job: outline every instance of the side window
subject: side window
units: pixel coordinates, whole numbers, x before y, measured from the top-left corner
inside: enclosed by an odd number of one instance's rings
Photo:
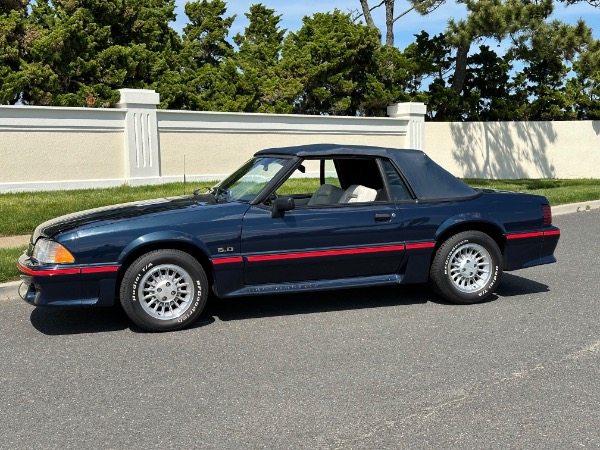
[[[275,195],[280,196],[292,196],[297,207],[308,207],[324,205],[339,205],[357,203],[385,202],[389,200],[382,173],[376,158],[341,157],[333,159],[314,159],[304,160],[301,166],[276,190]],[[384,168],[385,176],[389,179],[393,194],[393,200],[406,199],[410,198],[402,180],[389,161],[384,160]]]
[[[344,190],[344,194],[340,200],[340,203],[366,203],[382,201],[389,201],[383,180],[381,171],[376,158],[368,157],[348,157],[337,159],[335,162],[338,173],[340,175],[341,185]]]
[[[278,197],[283,195],[297,197],[304,195],[310,195],[320,186],[318,171],[316,174],[311,172],[309,167],[307,168],[305,163],[304,163],[296,169],[291,175],[275,192]]]
[[[322,165],[324,172],[325,184],[327,184],[340,188],[342,187],[335,164],[334,160],[330,159],[324,159]]]
[[[315,206],[327,204],[336,204],[343,193],[335,165],[333,159],[310,159],[304,160],[300,167],[274,192],[278,196],[285,195],[294,197],[296,206]],[[321,184],[323,178],[325,183]]]
[[[390,187],[392,197],[394,201],[400,201],[412,199],[409,192],[404,182],[393,165],[390,161],[386,159],[382,159],[381,162]]]

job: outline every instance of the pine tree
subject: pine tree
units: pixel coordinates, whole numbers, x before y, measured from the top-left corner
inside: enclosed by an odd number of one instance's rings
[[[29,34],[33,36],[28,61],[21,67],[26,81],[23,87],[23,100],[28,103],[43,105],[86,106],[111,106],[119,100],[118,89],[123,87],[138,88],[160,88],[161,84],[172,84],[171,60],[179,45],[179,37],[168,25],[174,18],[174,0],[53,0],[39,0],[32,6],[29,21]]]
[[[235,16],[225,17],[227,10],[225,1],[219,0],[202,0],[193,2],[188,2],[185,7],[185,12],[189,19],[189,23],[183,28],[183,48],[181,53],[182,67],[182,76],[184,88],[184,98],[181,108],[193,110],[236,111],[241,110],[237,97],[238,86],[240,76],[233,60],[234,53],[233,46],[228,42],[227,37]]]
[[[354,23],[349,14],[345,14],[336,9],[331,13],[317,13],[310,17],[304,17],[302,29],[288,35],[284,43],[282,63],[286,71],[294,76],[304,86],[296,100],[294,112],[308,114],[359,115],[364,95],[367,89],[369,74],[376,74],[375,55],[380,45],[376,32],[363,25]]]
[[[536,31],[522,36],[510,52],[513,58],[520,61],[524,66],[522,70],[517,73],[516,78],[522,82],[515,84],[515,90],[523,90],[522,98],[526,97],[529,99],[522,109],[521,115],[515,118],[522,120],[568,120],[577,118],[577,106],[572,96],[567,94],[565,81],[571,69],[571,63],[592,46],[598,48],[592,36],[592,31],[582,20],[573,26],[557,21],[541,24]]]
[[[241,95],[247,101],[242,110],[249,112],[280,113],[292,113],[293,101],[302,87],[298,81],[285,72],[280,60],[284,37],[287,30],[280,28],[281,15],[276,15],[275,10],[267,8],[261,4],[255,4],[250,7],[250,12],[245,14],[250,22],[243,34],[237,34],[233,39],[239,50],[235,56],[235,60],[242,75],[239,81]]]
[[[27,2],[12,0],[0,0],[0,104],[14,104],[21,101],[22,93],[25,83],[25,79],[22,69],[27,52],[28,43],[26,37]]]

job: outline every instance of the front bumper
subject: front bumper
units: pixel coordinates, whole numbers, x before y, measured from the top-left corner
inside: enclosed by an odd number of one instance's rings
[[[23,253],[18,260],[18,269],[22,272],[21,278],[27,289],[22,296],[27,303],[37,306],[109,306],[114,304],[116,293],[116,284],[119,266],[115,265],[90,266],[60,265],[35,265],[27,255]]]

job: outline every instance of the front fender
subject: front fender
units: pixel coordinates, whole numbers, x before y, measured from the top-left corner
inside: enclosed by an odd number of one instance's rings
[[[207,258],[210,258],[210,252],[206,245],[196,237],[180,231],[167,230],[165,231],[159,231],[146,234],[137,238],[124,247],[118,257],[118,263],[121,265],[130,254],[144,247],[158,243],[167,246],[171,243],[189,245],[191,245],[197,248],[204,253]]]

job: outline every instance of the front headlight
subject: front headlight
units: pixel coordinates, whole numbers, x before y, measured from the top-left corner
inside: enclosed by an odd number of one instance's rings
[[[39,262],[47,264],[74,263],[75,259],[71,253],[63,246],[55,241],[41,238],[37,240],[33,250],[32,257]]]

